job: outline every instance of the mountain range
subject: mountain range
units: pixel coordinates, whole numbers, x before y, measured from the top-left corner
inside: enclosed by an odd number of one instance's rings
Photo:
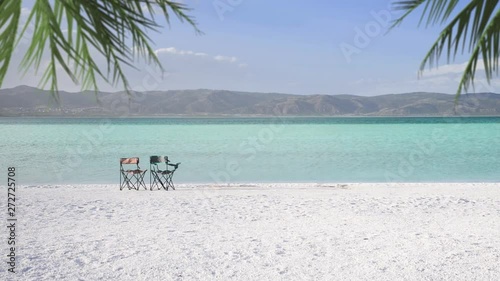
[[[492,93],[463,94],[456,103],[454,95],[421,92],[373,96],[369,97],[352,95],[298,95],[274,93],[260,93],[202,89],[196,90],[179,90],[140,92],[100,92],[96,94],[90,91],[74,93],[59,91],[60,103],[55,102],[50,92],[26,86],[20,86],[10,89],[0,89],[0,116],[165,116],[449,116],[453,115],[480,116],[493,116],[500,115],[500,95]]]

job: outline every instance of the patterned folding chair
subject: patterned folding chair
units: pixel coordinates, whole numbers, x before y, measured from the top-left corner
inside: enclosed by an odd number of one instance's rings
[[[144,182],[144,176],[147,170],[141,170],[139,166],[139,157],[135,157],[131,158],[120,158],[120,190],[126,187],[130,190],[133,189],[138,190],[142,187],[147,190],[146,186]],[[136,169],[129,170],[125,170],[123,165],[136,165]]]
[[[167,156],[150,156],[150,190],[159,190],[162,188],[166,190],[170,187],[175,191],[175,187],[173,183],[173,177],[174,173],[177,169],[181,163],[171,164]],[[165,163],[165,170],[162,170],[157,166],[162,163]],[[173,167],[173,169],[169,169],[169,167]]]

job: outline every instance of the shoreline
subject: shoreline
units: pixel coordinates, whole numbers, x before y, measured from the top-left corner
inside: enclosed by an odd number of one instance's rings
[[[296,118],[311,119],[325,118],[340,119],[348,119],[371,118],[381,119],[388,118],[413,118],[417,119],[436,118],[450,119],[471,118],[500,118],[500,115],[302,115],[304,116],[298,115],[148,115],[129,115],[125,116],[107,115],[89,115],[85,116],[71,115],[0,115],[0,118],[11,119],[27,119],[31,118],[52,119],[131,119],[278,119],[292,119]]]
[[[236,183],[223,184],[211,183],[176,183],[174,187],[181,189],[193,189],[197,188],[206,189],[234,189],[257,188],[267,189],[272,188],[302,189],[305,188],[365,188],[401,188],[438,187],[436,188],[457,187],[469,188],[478,187],[495,187],[500,188],[500,182],[390,182],[386,183],[382,182],[310,182],[238,182]],[[29,188],[60,187],[91,188],[95,187],[100,188],[119,187],[119,183],[77,183],[73,184],[67,183],[57,184],[27,184],[17,185],[21,188]],[[149,188],[149,183],[146,183],[146,187]]]

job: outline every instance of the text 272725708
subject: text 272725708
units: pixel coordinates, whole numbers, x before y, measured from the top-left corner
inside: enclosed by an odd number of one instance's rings
[[[16,171],[15,167],[9,167],[7,173],[7,184],[8,188],[7,201],[7,215],[8,213],[7,222],[7,228],[9,233],[7,242],[8,246],[7,262],[8,268],[8,272],[15,273],[16,271],[16,224],[17,220],[16,213],[16,199],[15,195],[16,189]]]

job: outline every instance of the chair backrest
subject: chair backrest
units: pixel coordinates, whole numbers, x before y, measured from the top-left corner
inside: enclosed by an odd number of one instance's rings
[[[139,158],[137,157],[134,157],[130,158],[120,158],[120,163],[121,165],[126,164],[134,164],[138,165],[139,163]]]
[[[139,157],[134,157],[130,158],[120,158],[120,169],[123,173],[124,169],[123,165],[126,164],[135,164],[137,169],[140,169],[139,164]]]
[[[153,164],[163,163],[167,163],[169,162],[168,157],[169,156],[150,156],[150,163]]]

